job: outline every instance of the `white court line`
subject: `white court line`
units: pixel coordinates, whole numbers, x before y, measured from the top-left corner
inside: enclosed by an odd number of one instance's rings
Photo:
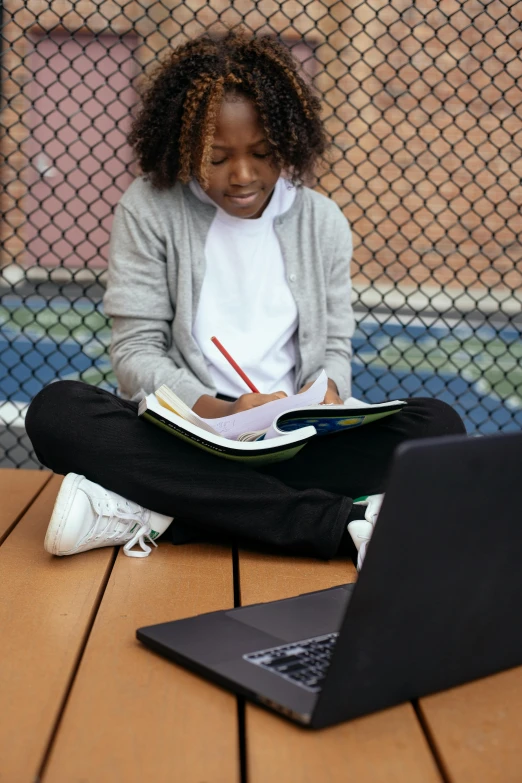
[[[7,426],[25,429],[25,418],[29,402],[7,401],[5,402],[0,402],[0,423]]]
[[[436,328],[447,331],[452,330],[469,330],[475,335],[478,329],[489,329],[493,334],[500,337],[499,332],[504,331],[513,332],[513,335],[520,335],[520,331],[512,324],[504,324],[499,329],[487,321],[482,321],[474,324],[472,319],[466,320],[465,315],[458,317],[448,317],[440,315],[429,315],[421,316],[412,313],[388,314],[384,312],[361,313],[355,310],[356,329],[366,322],[373,322],[381,326],[391,325],[403,328],[410,327],[419,329]],[[481,338],[477,334],[477,339]],[[412,342],[416,338],[412,337]]]

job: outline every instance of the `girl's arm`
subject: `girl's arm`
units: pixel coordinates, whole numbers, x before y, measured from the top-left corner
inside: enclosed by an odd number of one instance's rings
[[[185,368],[177,367],[173,360],[167,353],[170,342],[171,323],[160,319],[124,317],[113,316],[110,355],[112,364],[122,395],[128,398],[134,397],[142,392],[151,393],[164,383],[174,390],[190,407],[203,395],[211,395],[215,392],[204,385],[191,373]]]
[[[105,312],[113,318],[110,356],[122,395],[131,398],[139,396],[141,392],[150,393],[165,383],[191,407],[202,395],[215,395],[215,389],[208,387],[186,368],[177,366],[169,353],[172,342],[172,322],[174,318],[176,292],[170,290],[167,275],[164,232],[153,209],[145,209],[138,215],[120,202],[116,209],[111,234],[108,286],[104,299]]]
[[[269,395],[263,394],[246,394],[231,402],[218,399],[190,373],[185,369],[176,367],[173,361],[166,353],[169,343],[170,323],[148,319],[141,319],[114,317],[110,354],[112,362],[122,393],[127,397],[131,397],[141,390],[151,393],[164,383],[173,389],[182,390],[180,395],[193,409],[197,414],[205,418],[217,418],[258,406],[275,399],[286,396],[284,392],[277,392]]]
[[[351,375],[352,341],[354,330],[354,316],[351,302],[352,292],[350,266],[353,250],[353,243],[351,229],[345,217],[340,213],[341,218],[337,231],[337,245],[327,284],[327,332],[325,362],[325,368],[328,378],[335,382],[340,400],[346,400],[351,394]]]
[[[334,249],[330,251],[331,262],[326,271],[326,346],[324,355],[319,360],[317,369],[303,380],[303,386],[307,387],[317,376],[320,370],[324,368],[329,379],[329,386],[325,402],[336,402],[343,401],[351,396],[351,376],[352,338],[354,330],[354,317],[351,302],[351,290],[350,265],[353,247],[351,230],[347,221],[339,208],[335,212],[335,222],[322,232],[326,237],[334,235],[336,239]]]

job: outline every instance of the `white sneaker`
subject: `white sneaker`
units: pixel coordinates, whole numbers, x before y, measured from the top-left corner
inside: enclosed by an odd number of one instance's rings
[[[370,540],[373,530],[373,525],[365,520],[354,520],[349,523],[347,528],[358,552],[357,563],[357,569],[360,570],[363,562],[366,551],[367,542]]]
[[[366,503],[365,519],[373,525],[376,523],[384,497],[384,494],[378,494],[374,495],[369,495],[365,500],[355,503],[358,505],[365,505]]]
[[[133,557],[147,557],[152,549],[145,541],[145,538],[156,547],[155,540],[168,528],[173,518],[146,509],[88,480],[84,476],[69,473],[64,479],[57,497],[50,523],[45,538],[44,549],[51,554],[61,556],[74,554],[99,547],[124,545],[124,554]],[[134,544],[139,544],[141,551],[131,551]]]
[[[347,528],[358,552],[357,565],[357,569],[360,570],[364,561],[369,541],[373,532],[374,526],[377,521],[381,506],[384,498],[384,494],[369,495],[363,501],[356,501],[353,505],[366,505],[365,520],[355,520],[349,523]]]

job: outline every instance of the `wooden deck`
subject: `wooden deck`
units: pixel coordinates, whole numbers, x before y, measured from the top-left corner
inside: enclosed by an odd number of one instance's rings
[[[254,706],[239,704],[236,698],[146,650],[135,639],[136,627],[233,606],[235,592],[244,604],[275,599],[354,580],[356,573],[350,561],[338,560],[327,563],[240,553],[234,569],[232,550],[204,545],[160,546],[148,559],[132,559],[109,547],[69,558],[55,558],[43,551],[43,537],[61,479],[44,472],[0,470],[0,704],[0,783],[247,783],[441,783],[522,782],[522,668],[315,733],[301,729]]]

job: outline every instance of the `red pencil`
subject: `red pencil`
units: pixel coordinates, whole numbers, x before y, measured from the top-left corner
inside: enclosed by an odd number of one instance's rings
[[[253,393],[260,393],[259,391],[252,382],[227,351],[220,342],[214,335],[211,340],[222,354],[245,382]]]

